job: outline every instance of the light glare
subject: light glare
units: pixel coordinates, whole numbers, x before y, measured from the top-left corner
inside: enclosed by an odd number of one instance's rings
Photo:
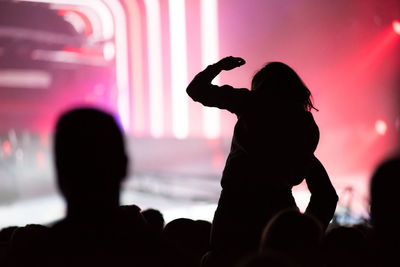
[[[400,35],[400,21],[396,20],[394,22],[393,20],[392,27],[393,25],[393,30],[398,34]]]
[[[210,64],[215,63],[218,59],[218,46],[219,48],[218,39],[218,17],[217,0],[201,0],[201,21],[202,29],[201,27],[202,39],[202,64],[203,68]],[[203,117],[204,133],[205,137],[210,139],[219,137],[220,133],[220,113],[219,109],[215,108],[203,108]],[[218,76],[214,81],[214,83],[219,84]]]
[[[385,135],[387,131],[387,125],[385,121],[381,120],[377,120],[375,124],[375,128],[376,132],[380,135]]]
[[[171,57],[171,69],[172,91],[172,103],[173,125],[173,133],[176,138],[186,138],[188,134],[188,103],[185,89],[187,85],[187,61],[186,32],[185,1],[183,0],[169,0],[169,9],[173,11],[173,15],[171,14],[169,18],[170,22]]]
[[[163,86],[162,63],[161,31],[160,8],[160,4],[158,0],[146,0],[145,2],[147,23],[148,49],[149,78],[150,122],[150,134],[157,139],[163,135]]]

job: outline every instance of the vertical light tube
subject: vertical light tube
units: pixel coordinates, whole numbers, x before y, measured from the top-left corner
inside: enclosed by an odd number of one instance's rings
[[[128,10],[129,15],[128,17],[130,26],[129,31],[129,36],[131,40],[130,48],[131,54],[130,62],[132,67],[131,69],[132,89],[132,98],[133,134],[138,137],[144,136],[145,132],[145,114],[143,79],[143,70],[142,53],[143,55],[141,32],[142,34],[141,23],[141,17],[142,15],[139,9],[139,7],[136,1],[128,0],[123,0]]]
[[[188,102],[185,90],[187,86],[187,57],[186,34],[185,4],[185,0],[169,0],[169,7],[170,13],[169,17],[170,27],[171,53],[171,72],[172,94],[172,107],[173,133],[176,138],[186,138],[188,134]]]
[[[41,2],[55,4],[86,6],[92,8],[99,14],[99,17],[102,21],[103,36],[105,40],[115,36],[116,56],[116,80],[118,93],[117,106],[118,112],[119,112],[122,124],[125,130],[130,130],[130,124],[129,79],[128,72],[129,66],[128,62],[127,29],[125,13],[123,8],[118,0],[104,0],[100,1],[86,0],[25,0],[32,2]]]
[[[219,57],[218,52],[219,43],[218,42],[218,0],[201,0],[201,29],[202,51],[202,64],[203,68],[217,61]],[[204,134],[206,138],[216,138],[220,136],[221,129],[220,128],[220,111],[216,108],[204,108],[203,114],[203,118]],[[218,77],[214,81],[214,83],[219,84]]]
[[[117,101],[118,111],[120,115],[121,121],[123,126],[126,131],[130,131],[130,96],[129,76],[128,69],[129,71],[128,56],[128,32],[126,22],[125,12],[120,2],[116,0],[103,0],[109,7],[112,11],[113,16],[115,23],[115,34],[116,56],[116,80],[118,91],[118,97]]]
[[[160,8],[159,0],[145,0],[146,18],[147,27],[148,59],[149,71],[148,69],[149,77],[149,90],[150,112],[150,134],[157,139],[163,135],[163,86],[162,63],[161,31]]]
[[[103,38],[106,39],[112,38],[114,35],[114,24],[113,20],[112,15],[106,6],[102,2],[90,0],[22,0],[25,2],[31,2],[44,3],[64,5],[68,6],[73,5],[81,7],[87,7],[95,11],[99,16],[98,16],[101,22],[101,26]]]

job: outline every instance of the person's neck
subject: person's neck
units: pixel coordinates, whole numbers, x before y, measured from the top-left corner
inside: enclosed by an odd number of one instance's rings
[[[67,218],[74,220],[83,220],[87,221],[98,220],[107,220],[115,217],[118,212],[119,208],[119,198],[118,200],[103,202],[105,201],[93,201],[87,202],[67,203]]]

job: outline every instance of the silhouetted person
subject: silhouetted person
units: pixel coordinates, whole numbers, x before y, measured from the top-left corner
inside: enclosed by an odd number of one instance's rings
[[[6,227],[0,230],[0,242],[9,242],[15,230],[18,229],[18,226],[8,226],[10,227]]]
[[[254,75],[251,89],[236,89],[228,85],[218,86],[211,84],[212,80],[223,70],[231,70],[246,63],[242,58],[226,57],[197,74],[187,88],[187,92],[192,99],[208,106],[227,110],[237,115],[238,119],[234,129],[231,150],[226,163],[221,180],[222,190],[217,209],[214,216],[211,240],[212,249],[215,255],[226,255],[232,259],[248,251],[255,250],[259,243],[262,230],[272,216],[283,209],[296,206],[291,190],[293,186],[298,185],[305,178],[316,194],[310,203],[309,210],[317,212],[316,217],[322,221],[323,225],[327,225],[336,208],[337,196],[322,165],[313,155],[319,141],[319,131],[310,111],[314,108],[311,99],[311,93],[298,76],[291,68],[280,62],[270,62]],[[308,178],[310,168],[314,168],[314,178]]]
[[[149,225],[155,232],[160,233],[162,232],[165,223],[163,215],[159,210],[153,209],[146,209],[141,212],[143,216],[146,220]]]
[[[126,174],[128,162],[122,133],[112,116],[101,111],[88,108],[83,108],[70,111],[62,115],[57,124],[54,143],[55,160],[58,186],[67,202],[67,220],[92,221],[100,217],[101,219],[106,218],[109,214],[114,215],[119,207],[119,195],[120,185]]]
[[[280,252],[287,255],[300,266],[321,266],[322,262],[321,251],[323,236],[323,228],[320,222],[312,216],[300,213],[297,209],[289,209],[280,212],[272,218],[265,228],[261,239],[260,250],[265,251],[271,250]]]
[[[353,227],[338,226],[340,227],[333,228],[327,232],[324,238],[324,254],[326,265],[328,267],[360,267],[365,266],[367,251],[367,241],[365,235],[359,230]]]
[[[128,222],[133,226],[137,225],[139,223],[141,224],[146,223],[147,225],[147,222],[144,217],[140,208],[137,206],[133,204],[129,205],[126,205],[120,206],[120,210],[127,222]],[[150,229],[150,226],[147,227]]]
[[[19,227],[15,226],[10,226],[0,230],[0,266],[6,266],[6,258],[9,252],[9,249],[12,238],[14,233]]]
[[[191,219],[183,218],[179,218],[168,223],[163,230],[163,237],[166,243],[165,258],[165,266],[176,267],[182,266],[183,267],[196,267],[200,266],[202,257],[209,249],[209,238],[211,226],[210,222],[199,220],[195,221]]]
[[[37,245],[31,248],[35,253],[29,253],[17,250],[14,255],[15,265],[25,266],[28,262],[30,266],[123,266],[127,265],[140,266],[157,266],[152,262],[158,258],[155,254],[157,244],[148,233],[145,222],[142,218],[138,208],[136,212],[138,216],[135,220],[131,220],[132,214],[128,216],[120,210],[119,199],[120,184],[126,176],[128,160],[125,148],[123,135],[113,116],[102,111],[92,108],[78,108],[65,113],[57,121],[54,143],[55,161],[58,186],[67,203],[67,217],[53,225],[46,236],[37,241]]]
[[[372,176],[370,184],[370,216],[372,227],[372,233],[368,236],[370,248],[370,254],[373,258],[368,261],[371,266],[395,266],[400,264],[398,254],[400,250],[400,229],[397,217],[400,204],[398,193],[400,186],[400,157],[398,156],[385,161],[378,166]]]

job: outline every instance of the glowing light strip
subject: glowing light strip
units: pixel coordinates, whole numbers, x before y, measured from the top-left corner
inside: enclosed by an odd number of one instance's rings
[[[125,12],[121,3],[117,0],[103,0],[110,8],[114,16],[115,22],[115,34],[116,56],[116,78],[118,93],[117,105],[122,124],[125,130],[130,130],[130,97],[129,76],[128,69],[129,71],[128,54],[128,42],[127,38],[128,34],[126,22]]]
[[[162,136],[163,132],[163,86],[162,63],[161,30],[160,7],[159,0],[145,0],[147,29],[147,34],[149,74],[149,89],[150,111],[150,132],[152,136],[157,138]]]
[[[50,73],[44,71],[28,69],[24,70],[6,69],[2,69],[4,70],[0,70],[0,86],[5,87],[25,88],[36,89],[48,89],[52,81],[52,77]]]
[[[91,23],[91,27],[93,28],[93,34],[88,38],[88,42],[93,41],[91,40],[96,41],[100,39],[107,39],[107,35],[103,33],[103,23],[103,18],[100,18],[99,14],[96,14],[93,9],[89,8],[86,6],[82,6],[77,8],[76,9],[85,14]],[[112,34],[114,34],[113,31]]]
[[[145,134],[145,125],[144,102],[143,75],[143,70],[142,53],[143,55],[141,32],[142,32],[141,23],[141,13],[137,1],[127,0],[123,0],[128,10],[128,16],[130,28],[129,29],[129,36],[131,41],[130,48],[131,56],[130,60],[131,66],[132,94],[133,132],[135,136],[140,137]]]
[[[187,58],[186,35],[185,0],[169,0],[169,6],[170,14],[169,18],[170,26],[171,54],[171,69],[172,91],[172,105],[173,127],[173,133],[176,138],[186,138],[188,134],[188,102],[185,90],[187,83]]]
[[[93,34],[94,30],[93,29],[92,24],[89,18],[85,13],[78,10],[74,10],[62,9],[58,11],[58,14],[64,16],[65,20],[69,21],[79,32],[79,27],[83,28],[83,31],[86,37],[88,37]]]
[[[44,42],[52,44],[65,44],[67,43],[75,45],[79,45],[83,40],[78,37],[71,37],[70,35],[50,32],[41,30],[28,29],[20,27],[0,27],[0,37],[13,37],[17,39],[25,39],[35,41]]]
[[[102,22],[103,38],[108,39],[112,38],[114,35],[114,24],[112,16],[109,11],[107,7],[100,1],[86,0],[18,0],[21,2],[33,2],[42,3],[57,4],[69,6],[85,6],[95,10]]]
[[[41,60],[46,61],[57,62],[67,64],[67,63],[74,64],[88,65],[95,66],[106,66],[106,63],[103,58],[94,56],[89,56],[81,54],[75,52],[63,51],[56,51],[38,50],[34,50],[31,55],[31,58],[35,60]]]
[[[101,1],[85,0],[22,0],[26,2],[38,2],[54,4],[58,4],[72,6],[86,6],[96,10],[102,20],[103,30],[103,36],[105,39],[109,39],[113,37],[115,27],[116,58],[116,69],[118,93],[117,107],[120,114],[122,124],[125,130],[129,129],[130,120],[129,99],[129,80],[128,71],[129,67],[128,63],[127,42],[127,30],[125,14],[123,8],[118,0],[105,0]],[[115,20],[115,24],[114,26],[113,16]]]
[[[219,57],[218,52],[218,5],[217,0],[201,0],[201,23],[202,57],[202,64],[203,68],[217,61]],[[207,138],[216,138],[220,136],[221,129],[220,128],[220,111],[216,108],[204,108],[203,113],[203,119],[204,133]],[[213,82],[219,84],[218,76]]]
[[[93,33],[89,36],[88,37],[86,41],[88,44],[102,40],[106,39],[106,37],[104,37],[103,30],[103,20],[93,9],[88,7],[89,6],[75,6],[71,7],[70,5],[66,6],[65,6],[58,4],[53,4],[52,8],[58,9],[59,11],[62,10],[62,12],[69,11],[82,13],[88,20],[93,31]],[[68,20],[71,18],[64,16],[64,18],[68,21],[74,25],[72,21]],[[108,39],[112,37],[113,35],[111,37],[107,37]],[[113,31],[112,34],[114,34]]]

